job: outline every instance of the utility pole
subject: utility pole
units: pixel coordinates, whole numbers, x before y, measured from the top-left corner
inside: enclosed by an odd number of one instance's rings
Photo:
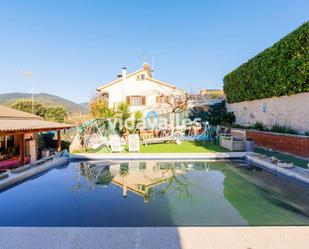
[[[31,86],[31,96],[32,110],[32,114],[34,114],[34,82],[32,77],[33,75],[31,71],[22,71],[21,69],[21,72],[25,77],[29,78]]]

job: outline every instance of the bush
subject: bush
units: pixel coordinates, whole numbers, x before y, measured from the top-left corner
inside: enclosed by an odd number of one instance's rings
[[[299,134],[297,133],[299,132],[294,129],[290,127],[285,126],[281,126],[278,124],[276,124],[272,126],[270,130],[272,132],[280,133],[291,134]]]
[[[224,77],[224,90],[228,102],[230,103],[260,99],[276,96],[289,95],[304,92],[309,92],[309,62],[309,22],[307,22],[289,34],[271,47],[265,50]]]
[[[216,125],[230,125],[234,123],[235,121],[235,115],[231,112],[227,112],[225,104],[225,102],[224,102],[210,106],[208,110],[202,109],[198,107],[195,107],[189,110],[189,117],[192,121],[195,118],[201,118],[202,123],[203,122],[208,121],[211,125],[215,126]]]
[[[261,122],[257,122],[252,126],[252,130],[253,129],[261,131],[265,131],[268,130],[266,126]]]

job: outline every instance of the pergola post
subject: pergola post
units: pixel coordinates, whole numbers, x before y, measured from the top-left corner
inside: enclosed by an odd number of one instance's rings
[[[21,134],[20,137],[20,164],[21,166],[25,165],[25,143],[24,134]]]
[[[61,152],[62,148],[61,147],[61,131],[59,130],[57,130],[57,151],[60,152]]]

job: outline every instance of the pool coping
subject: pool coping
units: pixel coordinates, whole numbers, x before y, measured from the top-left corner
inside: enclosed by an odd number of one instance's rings
[[[90,160],[158,160],[163,159],[176,160],[197,159],[195,160],[204,159],[231,159],[244,158],[247,154],[247,152],[227,152],[205,153],[189,153],[183,152],[185,153],[108,153],[104,154],[94,153],[88,153],[70,154],[70,158],[73,160],[81,160],[85,159]]]
[[[305,169],[297,166],[294,166],[294,168],[284,168],[272,163],[269,161],[265,159],[261,158],[260,154],[258,153],[253,153],[253,152],[247,154],[246,159],[248,162],[252,163],[257,167],[261,168],[268,171],[269,172],[276,175],[277,174],[288,178],[288,179],[297,181],[308,185],[309,183],[309,169]]]
[[[66,157],[57,157],[59,158],[54,158],[39,165],[34,166],[30,164],[22,167],[27,168],[26,170],[17,173],[13,173],[13,171],[8,171],[8,177],[4,178],[0,180],[0,191],[5,190],[5,189],[15,185],[28,179],[29,178],[39,174],[40,173],[45,172],[53,168],[69,163],[70,159]]]
[[[26,249],[39,248],[47,249],[52,248],[66,249],[85,248],[103,249],[112,248],[117,249],[124,248],[147,249],[167,248],[172,249],[218,249],[227,248],[231,249],[248,248],[283,248],[304,249],[308,248],[308,237],[309,227],[289,226],[270,227],[265,227],[133,227],[87,227],[24,227],[0,227],[0,244],[1,248],[11,249],[20,248]]]

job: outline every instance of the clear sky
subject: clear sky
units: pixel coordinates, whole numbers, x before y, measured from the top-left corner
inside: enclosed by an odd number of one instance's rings
[[[303,0],[229,0],[198,1],[166,0],[120,0],[114,1],[100,0],[69,1],[61,0],[43,1],[19,0],[0,0],[0,93],[17,91],[22,92],[30,92],[30,85],[26,78],[21,75],[20,70],[32,70],[35,84],[35,92],[45,92],[58,95],[79,102],[86,102],[97,87],[114,79],[120,72],[121,66],[126,66],[129,72],[134,71],[142,66],[145,57],[150,64],[154,55],[154,77],[163,81],[169,82],[187,90],[198,90],[202,88],[222,88],[222,80],[225,75],[253,56],[271,45],[309,19],[309,0]]]

